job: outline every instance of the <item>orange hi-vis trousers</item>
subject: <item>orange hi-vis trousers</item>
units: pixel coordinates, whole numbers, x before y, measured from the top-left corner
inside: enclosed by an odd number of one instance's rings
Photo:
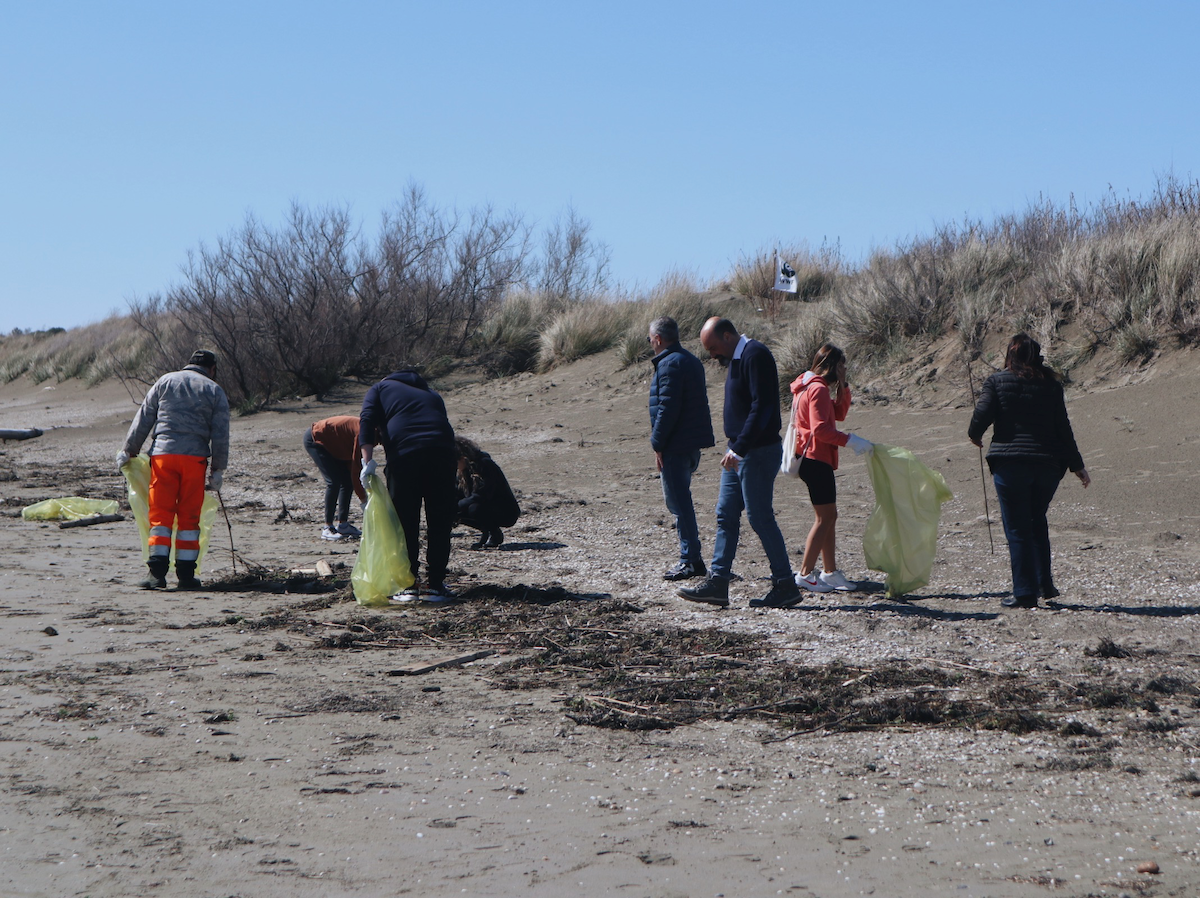
[[[204,457],[172,454],[150,456],[149,515],[149,556],[170,556],[172,531],[176,526],[175,553],[176,561],[197,561],[199,553],[200,521],[208,459]]]

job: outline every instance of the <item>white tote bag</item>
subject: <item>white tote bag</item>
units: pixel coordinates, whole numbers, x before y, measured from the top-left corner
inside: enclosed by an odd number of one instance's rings
[[[780,474],[791,477],[798,477],[802,458],[795,453],[797,441],[796,424],[796,403],[797,397],[794,395],[789,420],[782,443],[782,455],[780,467]]]

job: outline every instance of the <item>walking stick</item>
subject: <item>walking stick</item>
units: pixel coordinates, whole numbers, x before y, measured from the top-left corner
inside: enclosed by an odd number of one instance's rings
[[[235,577],[237,576],[236,563],[236,553],[234,547],[231,524],[223,498],[219,490],[216,492],[227,527],[231,549],[231,559],[233,567],[233,572]]]
[[[994,545],[992,533],[992,524],[990,520],[990,512],[986,487],[982,446],[978,446],[981,480],[985,509],[985,516],[988,530],[990,553],[994,555]],[[966,360],[966,366],[973,407],[977,402],[973,382],[973,376],[969,360]]]

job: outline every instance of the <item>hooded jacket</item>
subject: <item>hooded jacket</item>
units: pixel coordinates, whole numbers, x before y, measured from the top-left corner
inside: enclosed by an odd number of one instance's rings
[[[415,371],[401,371],[392,374],[372,386],[365,396],[360,415],[359,446],[382,444],[389,464],[404,454],[423,449],[443,449],[453,457],[455,452],[454,433],[447,416],[444,401]]]
[[[657,452],[689,452],[714,446],[715,442],[707,396],[707,386],[703,364],[699,359],[676,342],[653,358],[654,371],[649,394],[649,410],[651,425],[651,446]]]
[[[477,470],[478,478],[470,485],[471,491],[469,495],[462,496],[460,491],[460,509],[474,505],[485,509],[489,517],[500,527],[510,527],[520,518],[521,510],[519,504],[502,470],[486,451],[481,450]]]
[[[1050,462],[1077,472],[1085,467],[1068,418],[1062,385],[1057,381],[1047,378],[1022,377],[1009,370],[1003,370],[989,376],[984,383],[969,426],[968,435],[973,441],[980,441],[988,426],[995,426],[987,455],[990,468],[996,460],[1009,459]]]
[[[838,447],[847,445],[849,435],[836,429],[835,421],[845,421],[851,402],[851,395],[848,387],[841,389],[836,404],[832,399],[828,385],[823,378],[811,371],[807,371],[791,383],[790,387],[793,397],[797,443],[792,452],[830,465],[835,471],[838,467]]]
[[[130,456],[137,456],[148,435],[153,435],[149,455],[183,455],[206,458],[211,456],[211,473],[223,472],[228,464],[230,410],[225,392],[200,366],[189,365],[180,370],[168,373],[159,378],[147,393],[127,433],[124,450]]]

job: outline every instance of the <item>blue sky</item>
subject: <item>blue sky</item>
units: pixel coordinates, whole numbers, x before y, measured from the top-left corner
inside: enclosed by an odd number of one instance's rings
[[[738,258],[774,243],[837,242],[852,261],[947,221],[1019,211],[1040,196],[1086,203],[1106,195],[1146,196],[1159,175],[1200,176],[1200,59],[1195,50],[1200,4],[1156,2],[905,3],[711,2],[278,2],[28,3],[0,0],[0,331],[86,324],[173,284],[189,250],[229,233],[250,213],[277,224],[291,203],[347,205],[368,232],[413,181],[439,206],[516,208],[532,223],[547,224],[572,204],[612,251],[612,275],[626,285],[650,286],[672,267],[720,277]]]

